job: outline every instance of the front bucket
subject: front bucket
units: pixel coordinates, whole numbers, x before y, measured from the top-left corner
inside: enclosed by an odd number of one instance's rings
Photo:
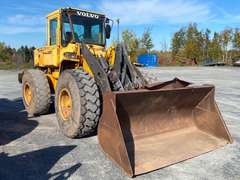
[[[214,86],[200,86],[196,87],[187,87],[172,89],[150,90],[142,90],[127,92],[111,92],[104,95],[103,112],[99,125],[98,133],[100,145],[109,158],[116,162],[129,176],[134,176],[161,168],[199,155],[208,152],[232,142],[231,137],[224,122],[214,99]]]

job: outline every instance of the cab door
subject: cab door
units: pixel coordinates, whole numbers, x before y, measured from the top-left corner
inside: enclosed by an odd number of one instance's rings
[[[47,46],[44,48],[43,53],[43,59],[45,66],[54,67],[58,67],[59,65],[60,44],[60,18],[56,16],[57,17],[52,17],[48,18],[48,22],[47,29],[48,33],[47,34]]]

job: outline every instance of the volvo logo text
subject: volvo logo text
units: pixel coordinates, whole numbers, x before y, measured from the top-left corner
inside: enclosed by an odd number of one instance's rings
[[[89,17],[90,18],[99,19],[99,15],[95,14],[94,14],[87,12],[78,11],[77,14],[80,16]]]

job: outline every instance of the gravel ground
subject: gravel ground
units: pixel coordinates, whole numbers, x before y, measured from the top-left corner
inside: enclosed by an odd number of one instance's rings
[[[21,99],[21,87],[17,81],[17,72],[4,71],[0,71],[0,179],[79,179],[88,179],[110,180],[130,179],[108,159],[105,156],[100,150],[96,136],[75,140],[65,138],[61,133],[58,128],[56,119],[54,113],[47,115],[29,119],[24,109]],[[196,83],[212,84],[216,84],[216,98],[226,123],[234,139],[234,144],[226,146],[215,151],[187,161],[143,175],[135,177],[136,180],[167,179],[181,179],[203,180],[207,179],[216,180],[236,180],[240,179],[240,84],[240,68],[217,67],[209,68],[202,67],[198,68],[187,67],[181,68],[172,67],[166,68],[140,69],[147,76],[152,76],[151,82],[169,80],[178,77],[182,79]]]

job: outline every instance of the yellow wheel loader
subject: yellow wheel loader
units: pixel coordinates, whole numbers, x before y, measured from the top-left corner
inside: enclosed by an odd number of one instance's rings
[[[223,120],[214,98],[215,87],[211,85],[203,85],[199,86],[178,79],[174,79],[170,81],[153,84],[148,83],[137,68],[131,63],[125,45],[119,44],[115,47],[106,48],[106,39],[110,38],[112,23],[105,15],[71,8],[64,8],[53,12],[47,16],[47,45],[42,48],[36,49],[34,53],[34,60],[35,70],[26,70],[19,74],[19,80],[22,85],[24,104],[28,113],[33,116],[48,113],[51,101],[51,95],[55,95],[55,110],[59,126],[65,136],[72,138],[81,137],[88,135],[97,129],[99,142],[103,152],[130,176],[134,176],[152,171],[211,151],[232,142],[231,136]]]

